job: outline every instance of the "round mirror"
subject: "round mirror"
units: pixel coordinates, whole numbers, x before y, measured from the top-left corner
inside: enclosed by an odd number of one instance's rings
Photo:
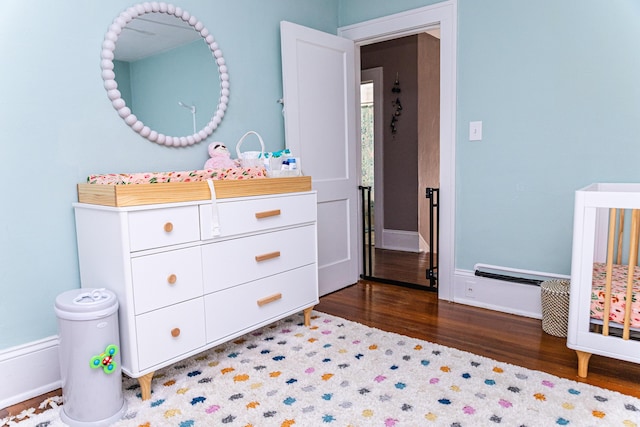
[[[229,96],[229,75],[222,53],[213,37],[200,21],[181,8],[163,2],[145,2],[131,7],[121,13],[108,28],[102,47],[101,59],[102,76],[107,94],[118,114],[135,132],[155,143],[170,146],[188,146],[206,139],[220,124],[227,108]]]

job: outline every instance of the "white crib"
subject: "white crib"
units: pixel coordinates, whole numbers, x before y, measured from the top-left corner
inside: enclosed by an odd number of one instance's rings
[[[576,192],[575,199],[573,245],[567,346],[578,353],[578,376],[587,377],[589,357],[594,354],[640,363],[640,301],[630,304],[625,301],[640,300],[640,269],[638,265],[638,244],[640,232],[640,184],[593,184]]]

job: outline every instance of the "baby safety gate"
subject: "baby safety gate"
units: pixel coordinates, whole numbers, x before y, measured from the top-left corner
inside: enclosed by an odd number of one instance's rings
[[[374,231],[371,194],[372,186],[358,186],[361,193],[361,221],[362,227],[361,231],[362,249],[362,272],[360,276],[363,279],[374,280],[380,282],[433,291],[437,291],[438,283],[439,222],[439,188],[426,188],[425,196],[429,201],[429,228],[428,232],[430,249],[428,253],[428,266],[425,272],[425,276],[429,284],[427,287],[409,282],[376,276],[374,272],[374,251],[375,245],[373,237]]]

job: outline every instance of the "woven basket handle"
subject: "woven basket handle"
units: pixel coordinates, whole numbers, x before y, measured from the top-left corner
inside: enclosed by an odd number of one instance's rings
[[[241,137],[236,146],[236,150],[237,156],[238,159],[242,159],[240,148],[243,142],[248,135],[253,134],[257,137],[260,143],[261,147],[261,158],[264,158],[264,152],[265,148],[263,140],[259,134],[257,132],[253,131],[248,131]]]

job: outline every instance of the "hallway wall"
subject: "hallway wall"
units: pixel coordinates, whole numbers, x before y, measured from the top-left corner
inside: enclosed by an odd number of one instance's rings
[[[417,126],[418,108],[417,51],[418,42],[416,35],[361,47],[361,69],[384,67],[383,109],[384,129],[383,145],[384,167],[384,229],[418,232],[418,202],[416,196],[418,189],[417,175],[418,171],[418,130]],[[402,107],[401,115],[397,116],[396,133],[392,133],[391,118],[394,117],[395,109],[391,102],[400,99]],[[391,91],[397,78],[401,92],[396,94]]]

